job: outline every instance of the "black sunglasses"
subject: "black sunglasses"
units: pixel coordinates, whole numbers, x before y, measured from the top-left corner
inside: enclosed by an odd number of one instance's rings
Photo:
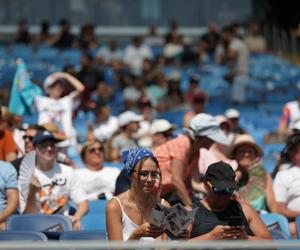
[[[27,139],[31,141],[33,140],[34,136],[32,136],[24,135],[23,138],[24,141]]]

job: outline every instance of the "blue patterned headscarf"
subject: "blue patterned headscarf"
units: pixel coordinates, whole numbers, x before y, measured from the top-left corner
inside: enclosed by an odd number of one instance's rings
[[[122,160],[125,165],[126,170],[127,168],[127,173],[130,175],[132,172],[136,164],[140,161],[148,157],[152,158],[153,160],[157,162],[157,160],[153,153],[151,151],[144,148],[137,147],[135,148],[131,148],[122,152]]]

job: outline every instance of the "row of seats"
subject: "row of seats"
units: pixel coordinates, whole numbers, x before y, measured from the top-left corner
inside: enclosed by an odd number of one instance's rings
[[[71,221],[68,217],[61,215],[28,214],[24,215],[14,215],[8,218],[7,223],[7,230],[0,233],[0,240],[31,240],[35,241],[56,240],[71,240],[106,239],[106,233],[105,226],[101,229],[93,229],[78,231],[72,231],[72,226]],[[264,213],[259,215],[274,237],[282,239],[291,239],[291,234],[289,230],[287,219],[283,215],[268,213]],[[105,219],[105,214],[103,208],[104,202],[99,202],[98,206],[91,207],[91,212],[94,216],[93,224],[100,226],[99,225],[99,218]],[[300,229],[300,216],[296,220],[297,229]],[[300,238],[300,230],[298,230],[299,233],[298,238]]]

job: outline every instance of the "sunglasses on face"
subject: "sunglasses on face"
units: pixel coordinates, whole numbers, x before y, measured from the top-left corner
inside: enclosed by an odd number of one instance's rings
[[[159,180],[161,175],[160,172],[156,171],[135,171],[134,169],[134,173],[135,172],[143,179],[147,179],[149,176],[150,175],[152,179],[157,180],[158,178]]]
[[[32,136],[25,135],[24,134],[23,139],[25,142],[28,138],[29,141],[32,141],[34,137]]]
[[[92,148],[89,148],[87,151],[90,153],[94,153],[98,151],[99,152],[103,152],[103,148],[101,147],[96,147]]]
[[[43,142],[39,144],[38,145],[39,148],[41,149],[45,149],[49,147],[54,148],[56,148],[56,146],[55,142],[51,141],[46,141],[44,142]]]
[[[220,195],[230,195],[234,193],[235,189],[236,188],[231,188],[219,189],[213,186],[212,188],[212,192],[215,194]]]

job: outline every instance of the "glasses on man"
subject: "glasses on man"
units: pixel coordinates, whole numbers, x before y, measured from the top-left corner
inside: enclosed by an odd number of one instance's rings
[[[91,147],[93,148],[89,148],[86,150],[90,153],[103,152],[103,148],[101,147]]]
[[[32,141],[34,137],[33,136],[25,135],[24,134],[23,139],[25,141],[27,140]]]
[[[156,171],[145,171],[147,170],[143,171],[142,169],[142,171],[138,171],[134,170],[134,172],[135,172],[143,179],[147,179],[149,176],[150,175],[152,179],[157,180],[158,178],[159,180],[161,176],[160,172]]]
[[[212,188],[212,192],[215,194],[222,195],[230,195],[234,193],[235,189],[236,188],[231,188],[219,189],[213,186]]]

